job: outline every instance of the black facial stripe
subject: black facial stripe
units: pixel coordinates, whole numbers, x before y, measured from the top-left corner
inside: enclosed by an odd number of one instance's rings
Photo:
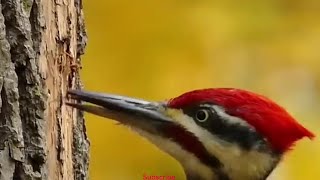
[[[167,138],[169,138],[177,143],[185,150],[195,155],[201,161],[205,164],[211,167],[217,168],[222,166],[222,165],[218,159],[210,154],[199,140],[191,133],[179,125],[171,124],[171,125],[163,127],[161,127],[161,132],[164,132],[160,135]]]
[[[227,174],[222,170],[223,166],[223,165],[216,156],[213,155],[209,153],[202,143],[198,140],[198,138],[194,136],[194,134],[188,131],[184,128],[178,125],[173,124],[165,126],[160,126],[160,132],[164,133],[160,134],[162,137],[169,138],[177,143],[185,150],[195,155],[201,162],[207,166],[212,169],[219,180],[229,180],[229,178]],[[199,175],[193,174],[189,174],[191,178],[191,176],[196,178]]]
[[[228,142],[236,143],[244,149],[249,150],[253,148],[258,148],[258,150],[269,150],[267,143],[262,136],[253,129],[246,127],[240,124],[233,124],[228,122],[228,119],[224,119],[223,117],[220,117],[212,106],[212,104],[206,104],[206,106],[203,106],[199,105],[188,107],[183,109],[184,113],[193,118],[196,123],[207,130],[211,133]],[[200,122],[195,118],[196,112],[201,109],[207,109],[210,113],[209,119],[203,122]]]

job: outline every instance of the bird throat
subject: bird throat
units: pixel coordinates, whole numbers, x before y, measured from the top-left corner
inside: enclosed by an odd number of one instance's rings
[[[193,170],[188,167],[183,166],[185,167],[184,169],[187,179],[188,180],[263,180],[267,179],[278,163],[280,159],[272,161],[269,165],[264,167],[256,163],[261,163],[253,160],[252,165],[249,165],[245,166],[240,163],[236,166],[232,167],[227,167],[227,162],[225,166],[224,162],[221,162],[221,165],[217,167],[210,167],[206,166],[208,169],[209,167],[212,172],[212,173],[211,177],[208,177],[199,173],[199,172]]]
[[[228,161],[224,158],[216,157],[216,159],[220,162],[219,166],[205,166],[210,169],[213,173],[212,177],[208,178],[203,178],[204,176],[195,171],[190,171],[190,167],[185,167],[185,172],[188,180],[199,179],[207,180],[211,179],[220,180],[265,180],[269,176],[276,166],[280,160],[280,156],[274,155],[269,157],[269,154],[262,155],[253,153],[252,155],[244,154],[240,156],[243,156],[238,158],[234,157]],[[229,157],[233,157],[230,154]]]
[[[216,150],[208,149],[208,154],[200,158],[193,153],[196,151],[190,151],[190,149],[185,149],[183,144],[179,143],[178,139],[172,139],[170,140],[166,137],[153,134],[140,129],[132,128],[134,130],[154,144],[159,148],[173,157],[182,165],[188,180],[262,180],[266,179],[279,162],[280,158],[280,154],[270,154],[266,152],[247,151],[239,152],[240,150],[221,149],[221,147],[216,147]],[[206,158],[210,158],[212,160],[206,160]]]

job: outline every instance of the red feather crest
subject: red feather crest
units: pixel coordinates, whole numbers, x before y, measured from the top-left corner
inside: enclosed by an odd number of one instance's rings
[[[304,137],[314,138],[314,134],[301,125],[283,108],[264,96],[243,90],[230,88],[216,88],[214,89],[207,89],[191,91],[169,101],[168,104],[169,107],[179,109],[194,104],[204,102],[214,103],[215,104],[223,107],[229,115],[238,117],[246,121],[265,137],[275,149],[281,152],[284,152],[290,149],[294,142]]]

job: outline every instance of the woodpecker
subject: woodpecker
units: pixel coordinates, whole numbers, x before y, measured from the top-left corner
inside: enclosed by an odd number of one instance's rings
[[[71,99],[75,100],[66,104],[77,109],[112,119],[128,127],[142,136],[162,150],[175,158],[182,166],[186,174],[187,179],[195,180],[199,179],[208,180],[214,179],[223,180],[261,180],[266,179],[281,160],[285,153],[292,149],[296,141],[304,137],[313,138],[314,134],[298,123],[285,109],[266,97],[246,90],[230,88],[213,88],[190,91],[170,100],[159,102],[152,102],[123,96],[76,90],[69,90],[68,94]]]

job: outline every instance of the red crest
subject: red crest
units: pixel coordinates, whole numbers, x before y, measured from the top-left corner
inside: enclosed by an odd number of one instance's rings
[[[314,134],[301,125],[283,108],[271,100],[263,96],[248,91],[230,88],[215,88],[211,89],[207,89],[191,91],[169,101],[168,106],[172,108],[182,109],[183,108],[190,105],[200,103],[212,103],[223,107],[228,114],[242,119],[252,126],[269,141],[273,148],[281,152],[284,152],[290,149],[294,142],[304,137],[314,138]]]

